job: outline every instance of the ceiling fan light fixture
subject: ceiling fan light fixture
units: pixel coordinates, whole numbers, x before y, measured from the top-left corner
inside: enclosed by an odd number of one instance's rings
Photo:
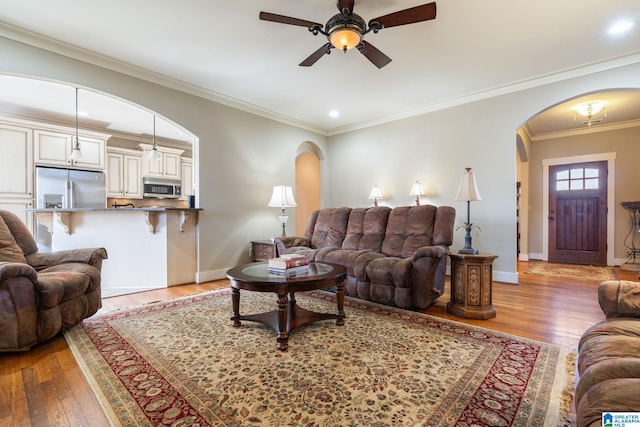
[[[337,49],[345,51],[352,49],[358,45],[361,42],[362,38],[361,34],[356,30],[352,28],[346,27],[344,28],[340,28],[333,32],[329,36],[329,40],[332,45]]]
[[[329,42],[337,49],[345,51],[352,49],[359,45],[362,41],[362,37],[366,30],[366,23],[360,16],[354,13],[346,14],[341,13],[333,16],[326,24],[325,29]]]

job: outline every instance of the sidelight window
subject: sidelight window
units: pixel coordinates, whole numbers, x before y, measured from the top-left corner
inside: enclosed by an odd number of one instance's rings
[[[579,190],[585,190],[598,189],[599,185],[599,169],[586,167],[584,168],[574,168],[567,170],[560,171],[556,173],[556,191]]]

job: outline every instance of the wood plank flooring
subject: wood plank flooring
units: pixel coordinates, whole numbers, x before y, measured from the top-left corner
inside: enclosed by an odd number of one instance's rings
[[[83,426],[99,427],[110,425],[62,336],[57,337],[22,353],[0,353],[0,427]],[[425,313],[536,340],[572,348],[576,347],[580,336],[586,329],[604,318],[597,301],[597,282],[580,282],[520,274],[520,285],[515,285],[495,282],[493,289],[493,305],[497,312],[496,318],[487,320],[462,319],[446,313],[446,304],[449,300],[449,290]],[[203,284],[186,285],[141,293],[103,299],[103,312],[145,304],[151,302],[188,295],[228,286],[227,279]],[[637,281],[636,273],[615,268],[619,279]],[[520,262],[517,269],[522,273],[534,263]]]

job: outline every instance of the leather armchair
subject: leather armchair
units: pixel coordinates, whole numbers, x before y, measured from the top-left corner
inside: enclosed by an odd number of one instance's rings
[[[48,253],[40,253],[36,243],[26,227],[18,217],[9,211],[0,210],[0,351],[23,351],[40,342],[50,339],[63,330],[78,324],[84,319],[96,313],[101,306],[101,268],[103,259],[108,258],[105,248],[92,248],[68,250]]]

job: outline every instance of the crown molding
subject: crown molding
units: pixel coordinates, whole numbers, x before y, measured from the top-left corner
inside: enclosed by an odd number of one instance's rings
[[[369,121],[365,121],[336,128],[329,131],[329,136],[335,135],[399,120],[482,100],[554,83],[626,66],[640,63],[640,52],[634,54],[611,58],[579,67],[564,70],[492,88],[434,103],[396,113],[392,115]]]
[[[95,65],[199,97],[233,108],[326,136],[336,135],[408,118],[473,102],[567,80],[634,64],[640,63],[640,53],[619,56],[577,67],[567,69],[472,93],[406,110],[377,119],[359,122],[331,129],[324,128],[314,124],[298,120],[185,82],[174,78],[103,55],[29,31],[19,27],[0,21],[0,36],[91,64]]]
[[[597,125],[564,131],[535,134],[527,124],[523,127],[527,135],[532,142],[548,140],[566,137],[576,136],[617,130],[629,128],[640,127],[640,120],[632,120],[630,121],[620,122],[609,124]]]
[[[176,90],[233,108],[270,119],[299,128],[307,130],[327,136],[327,129],[280,114],[206,89],[144,68],[140,67],[73,45],[0,21],[0,36],[22,43],[107,69]]]

